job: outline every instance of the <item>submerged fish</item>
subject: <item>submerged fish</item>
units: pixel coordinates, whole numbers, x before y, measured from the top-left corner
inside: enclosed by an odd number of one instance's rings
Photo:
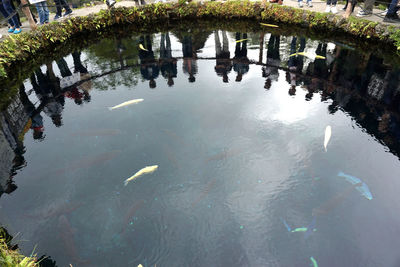
[[[214,186],[216,182],[216,179],[212,179],[206,184],[205,188],[195,201],[192,204],[192,208],[200,202],[205,196],[209,194],[210,191]]]
[[[142,44],[139,44],[139,49],[146,51],[149,51],[145,48],[144,47]]]
[[[129,178],[125,180],[124,184],[125,186],[131,181],[145,174],[149,174],[152,173],[157,170],[158,166],[159,165],[153,165],[151,166],[147,166],[143,168],[137,172],[132,176]]]
[[[355,184],[360,184],[356,188],[363,196],[369,200],[372,200],[373,198],[372,194],[370,191],[368,186],[358,178],[344,173],[339,171],[338,176],[346,178],[345,179],[345,180],[354,185]]]
[[[249,39],[245,38],[247,39],[241,39],[236,41],[236,43],[243,42],[243,41],[247,41]]]
[[[113,110],[116,109],[130,105],[139,103],[143,101],[145,99],[135,99],[127,101],[126,101],[122,103],[112,107],[109,107],[109,110]]]
[[[307,232],[308,230],[308,228],[306,227],[300,227],[302,228],[297,228],[291,231],[291,232],[295,233],[293,232]],[[316,229],[311,230],[314,231],[316,231]]]
[[[261,25],[269,27],[275,27],[275,28],[280,26],[276,25],[263,23],[260,23]]]
[[[117,129],[91,129],[87,130],[84,130],[75,132],[70,135],[73,136],[81,136],[85,137],[104,136],[112,136],[121,134],[121,131]]]
[[[305,56],[309,58],[313,58],[313,57],[313,56],[307,53],[303,52],[296,52],[298,53],[294,53],[288,56],[290,57],[298,55]],[[316,55],[314,58],[317,59],[325,59],[325,57],[324,56]]]
[[[318,267],[317,261],[312,257],[310,257],[311,263],[312,261],[312,266],[314,267]]]
[[[78,255],[77,250],[75,246],[74,237],[75,230],[73,230],[68,220],[65,215],[61,215],[59,218],[58,222],[58,226],[61,239],[65,248],[65,250],[70,258],[74,261],[81,264],[85,263],[89,262],[88,261],[80,259]]]
[[[361,186],[361,183],[357,183],[350,186],[327,201],[319,206],[319,207],[313,209],[312,212],[313,216],[323,215],[328,213],[335,208],[344,201],[357,186]]]
[[[325,130],[324,145],[325,151],[327,151],[327,146],[329,141],[331,137],[332,132],[331,128],[332,127],[328,125]]]
[[[316,219],[314,216],[311,222],[307,227],[307,229],[304,235],[304,239],[308,239],[312,233],[312,232],[317,230],[315,229],[316,225]]]
[[[140,200],[138,203],[135,199],[135,203],[132,204],[131,207],[126,215],[124,219],[124,222],[123,227],[121,233],[125,232],[127,228],[127,227],[135,214],[143,205],[145,203],[144,200]]]
[[[286,228],[287,228],[288,232],[293,232],[291,233],[300,232],[307,232],[309,229],[309,227],[313,230],[310,231],[316,231],[315,226],[316,225],[310,224],[310,226],[308,227],[301,227],[293,229],[292,229],[284,219],[281,219]]]

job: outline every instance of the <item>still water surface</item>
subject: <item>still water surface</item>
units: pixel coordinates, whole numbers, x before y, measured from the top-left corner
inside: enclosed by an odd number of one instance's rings
[[[313,258],[320,266],[400,266],[400,225],[399,96],[399,68],[388,64],[372,53],[331,42],[320,42],[302,37],[272,35],[266,32],[238,33],[218,30],[194,34],[177,31],[118,39],[106,39],[81,51],[50,61],[27,78],[13,102],[2,114],[2,158],[2,174],[10,178],[2,187],[0,202],[0,221],[17,240],[23,253],[30,254],[35,245],[38,255],[48,255],[60,266],[149,266],[311,266]],[[149,164],[159,166],[154,173],[141,176],[124,186],[124,181]],[[108,108],[129,100],[143,98],[143,102],[113,110]],[[333,131],[325,152],[324,143],[325,129],[329,125]],[[369,188],[372,198],[362,194],[361,184]],[[300,51],[308,54],[290,56]],[[138,49],[140,43],[147,51]]]

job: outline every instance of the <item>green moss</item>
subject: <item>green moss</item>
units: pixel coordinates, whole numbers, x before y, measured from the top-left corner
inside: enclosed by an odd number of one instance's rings
[[[136,25],[144,28],[161,21],[169,23],[177,20],[211,18],[217,18],[221,20],[240,19],[248,19],[259,22],[267,22],[300,26],[308,28],[314,31],[337,33],[346,33],[364,40],[379,40],[395,46],[400,51],[400,30],[396,28],[390,28],[386,34],[381,30],[377,30],[378,26],[382,28],[381,24],[351,17],[347,21],[337,16],[277,5],[257,2],[252,2],[247,1],[237,1],[196,3],[159,3],[145,6],[141,8],[118,8],[110,10],[103,10],[96,14],[85,17],[75,17],[62,22],[52,22],[33,31],[10,37],[0,43],[0,80],[6,78],[12,67],[26,62],[31,59],[36,58],[41,54],[50,52],[55,50],[69,39],[92,33],[99,36],[113,25]]]

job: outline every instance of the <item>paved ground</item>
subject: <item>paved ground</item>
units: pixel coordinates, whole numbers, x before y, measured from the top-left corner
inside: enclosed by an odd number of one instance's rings
[[[72,16],[85,16],[92,13],[96,13],[103,9],[107,9],[106,4],[96,5],[96,6],[80,8],[78,9],[74,9]],[[313,7],[311,8],[305,6],[302,8],[320,12],[324,12],[326,6],[325,2],[319,1],[313,1]],[[373,21],[378,21],[382,22],[383,16],[379,14],[383,11],[382,10],[374,9],[374,15],[364,18]],[[117,7],[125,6],[126,7],[134,6],[136,2],[132,1],[121,1],[116,4]],[[284,0],[284,5],[286,5],[294,7],[298,7],[298,2],[295,0]],[[3,36],[3,38],[8,35],[7,28],[3,27],[4,28],[0,28],[0,32]],[[23,23],[22,30],[25,31],[29,31],[30,29],[27,21]],[[344,6],[339,4],[338,3],[337,7],[339,11],[339,16],[345,12],[340,9]],[[353,15],[355,15],[361,8],[357,6]],[[54,18],[55,14],[50,14],[50,19],[52,20]],[[396,26],[400,26],[396,24],[391,24]]]

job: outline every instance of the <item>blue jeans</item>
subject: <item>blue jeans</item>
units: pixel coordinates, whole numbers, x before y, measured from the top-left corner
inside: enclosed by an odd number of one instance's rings
[[[16,11],[12,8],[10,0],[3,0],[2,2],[4,10],[2,11],[6,13],[2,14],[7,17],[11,14],[15,12]],[[11,26],[11,27],[20,28],[21,24],[20,26],[18,18],[16,15],[13,15],[8,21]]]
[[[306,0],[306,4],[307,3],[311,2],[311,0]],[[298,2],[303,2],[303,0],[298,0]]]
[[[395,0],[392,0],[388,9],[387,15],[385,16],[394,16],[398,10],[399,8],[397,6],[397,2],[399,1]]]
[[[40,20],[40,24],[45,24],[43,23],[49,22],[49,11],[47,6],[47,2],[45,1],[41,1],[43,2],[36,3],[35,5],[39,15]]]

